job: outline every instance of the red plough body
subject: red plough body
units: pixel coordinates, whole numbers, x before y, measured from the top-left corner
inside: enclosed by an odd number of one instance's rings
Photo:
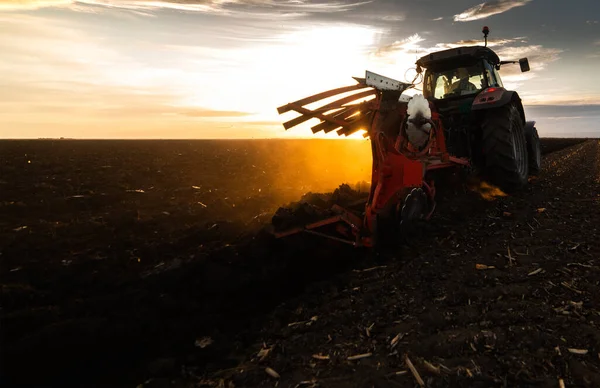
[[[467,159],[454,157],[447,152],[442,121],[430,102],[431,118],[410,117],[407,112],[407,102],[400,100],[401,93],[412,86],[367,71],[365,79],[357,78],[358,84],[321,93],[277,108],[280,114],[293,110],[302,115],[283,124],[286,130],[313,118],[321,119],[320,123],[312,127],[313,133],[323,131],[327,133],[336,130],[337,134],[347,136],[361,130],[366,130],[365,137],[370,137],[372,152],[372,172],[370,193],[362,215],[335,205],[333,209],[336,215],[327,219],[300,227],[274,233],[278,238],[301,232],[318,235],[358,246],[372,247],[380,243],[381,239],[396,236],[392,231],[401,228],[403,224],[418,219],[429,219],[435,208],[435,183],[428,178],[428,172],[437,169],[470,165]],[[417,147],[410,143],[406,131],[409,122],[422,126],[429,123],[429,135],[424,145]],[[366,89],[311,111],[304,106],[339,94]],[[336,229],[340,236],[318,232],[319,228],[333,224],[340,224]],[[372,99],[356,103],[356,100],[375,95]]]

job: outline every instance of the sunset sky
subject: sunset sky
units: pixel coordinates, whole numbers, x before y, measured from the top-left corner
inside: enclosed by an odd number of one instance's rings
[[[72,137],[83,138],[250,138],[306,136],[312,123],[286,132],[280,124],[292,116],[277,115],[277,106],[332,88],[353,84],[352,76],[363,76],[366,69],[403,81],[417,58],[429,52],[458,44],[482,44],[481,26],[490,26],[490,45],[505,60],[528,56],[532,72],[520,73],[517,65],[501,69],[505,86],[518,90],[526,105],[600,105],[600,1],[496,0],[481,4],[481,0],[374,0],[370,1],[256,0],[21,0],[0,0],[0,138]],[[552,119],[552,109],[546,109],[546,119]]]

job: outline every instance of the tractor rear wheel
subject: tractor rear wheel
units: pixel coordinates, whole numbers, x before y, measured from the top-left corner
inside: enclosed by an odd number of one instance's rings
[[[502,190],[513,191],[522,187],[528,182],[528,158],[524,124],[517,108],[513,103],[505,106],[488,110],[482,124],[482,144],[485,161],[485,175],[490,179],[491,183],[498,185]]]
[[[534,176],[538,176],[540,172],[541,168],[541,148],[539,136],[536,128],[532,125],[527,125],[525,131],[527,146],[529,169],[529,175]]]

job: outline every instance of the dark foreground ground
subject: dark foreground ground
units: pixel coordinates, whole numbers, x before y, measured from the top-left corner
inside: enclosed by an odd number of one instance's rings
[[[356,142],[339,149],[339,143],[227,142],[0,142],[0,247],[2,386],[199,386],[203,387],[278,386],[360,387],[418,386],[417,379],[407,366],[406,355],[428,387],[465,386],[559,386],[559,378],[568,386],[600,386],[600,299],[597,295],[600,271],[600,144],[597,140],[543,139],[544,171],[523,193],[487,201],[474,191],[458,190],[440,198],[436,214],[401,250],[375,258],[366,252],[304,235],[278,241],[261,231],[279,205],[295,200],[310,190],[325,190],[330,184],[368,176],[369,165],[339,178],[340,169],[369,154],[365,143]],[[329,155],[331,162],[325,165],[319,154]]]

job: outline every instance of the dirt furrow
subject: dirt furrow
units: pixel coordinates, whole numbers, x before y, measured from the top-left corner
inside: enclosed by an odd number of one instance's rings
[[[173,379],[189,386],[229,386],[291,386],[316,379],[321,386],[413,385],[402,356],[407,352],[429,385],[473,386],[475,380],[488,387],[505,378],[509,386],[522,386],[524,381],[594,381],[597,333],[594,321],[598,302],[593,298],[599,272],[597,235],[598,203],[598,143],[581,144],[581,139],[542,139],[543,153],[557,151],[544,160],[544,174],[521,194],[489,202],[459,186],[441,190],[435,218],[415,231],[408,243],[392,255],[372,256],[363,251],[301,234],[281,241],[254,230],[269,220],[278,204],[350,176],[343,171],[371,150],[363,145],[276,141],[161,142],[113,141],[14,141],[0,143],[0,208],[1,301],[0,310],[1,386],[133,386],[148,380],[147,387],[170,386]],[[281,166],[281,161],[303,154],[327,155],[327,159],[309,157]],[[569,346],[586,347],[586,356],[568,353]],[[440,368],[440,374],[427,374],[425,360]],[[315,183],[311,170],[328,166]],[[268,365],[282,376],[276,380],[264,371]],[[309,194],[304,198],[328,198],[336,195]],[[476,263],[496,267],[485,270],[476,269]],[[372,354],[349,361],[346,356]],[[551,351],[559,343],[561,354]]]

